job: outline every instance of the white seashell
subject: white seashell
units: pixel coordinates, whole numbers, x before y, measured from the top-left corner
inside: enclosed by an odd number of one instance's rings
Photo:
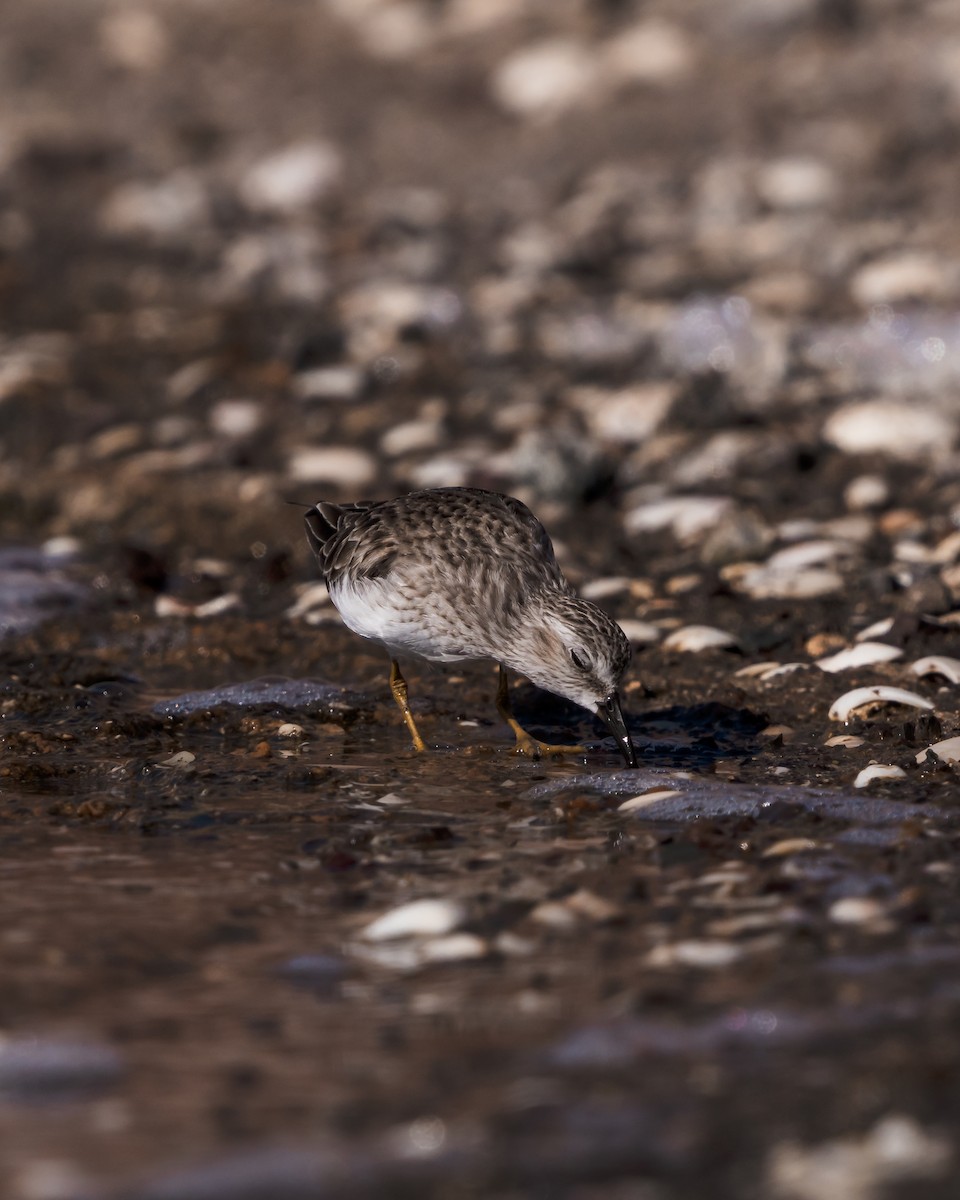
[[[422,944],[421,951],[424,961],[433,963],[462,961],[481,958],[488,954],[488,943],[477,935],[466,933],[454,933],[447,936],[429,939]]]
[[[875,763],[871,763],[857,774],[853,784],[855,788],[863,788],[878,779],[897,779],[906,778],[906,772],[898,766]]]
[[[627,813],[641,810],[661,801],[682,794],[675,789],[661,788],[637,795],[621,803],[617,808],[618,812]]]
[[[195,762],[196,756],[192,753],[188,751],[181,751],[164,760],[159,761],[154,765],[167,769],[183,769],[189,767]]]
[[[915,693],[900,688],[882,685],[852,689],[837,699],[831,707],[828,715],[831,720],[848,721],[854,712],[860,709],[880,704],[899,704],[932,711],[934,706],[929,700]]]
[[[304,728],[294,723],[283,723],[277,730],[277,735],[283,737],[295,737],[304,735]]]
[[[463,905],[456,901],[436,899],[422,899],[404,904],[383,914],[364,928],[360,934],[363,939],[376,942],[400,938],[442,936],[453,932],[465,919],[465,910]]]
[[[579,588],[580,593],[583,598],[594,602],[614,596],[629,592],[631,583],[630,578],[619,576],[617,577],[603,577],[589,581]]]
[[[325,584],[319,582],[307,586],[299,595],[294,604],[283,614],[288,618],[295,619],[303,616],[313,609],[330,604],[329,592]]]
[[[915,756],[918,763],[923,763],[929,753],[933,753],[937,758],[946,763],[955,764],[960,763],[960,735],[933,744]]]
[[[885,635],[892,629],[894,622],[893,617],[887,617],[877,621],[858,633],[855,637],[855,641],[869,641]]]
[[[956,431],[956,419],[928,408],[919,409],[916,403],[891,400],[871,400],[846,405],[833,414],[826,422],[823,431],[824,439],[845,453],[856,455],[876,453],[899,459],[919,459],[928,454],[943,454],[952,445]]]
[[[951,657],[934,655],[925,657],[915,661],[910,667],[911,673],[920,677],[931,676],[941,676],[953,684],[960,684],[960,660]]]
[[[778,857],[784,857],[803,852],[817,850],[822,848],[822,844],[809,838],[801,837],[783,839],[772,844],[763,851],[761,857],[765,858]]]
[[[676,630],[665,639],[663,645],[665,649],[672,649],[689,652],[697,652],[710,648],[723,648],[737,645],[736,637],[727,632],[713,627],[701,625],[689,625]]]
[[[746,951],[740,946],[728,941],[706,940],[695,939],[676,943],[659,945],[653,948],[646,957],[647,965],[655,967],[667,967],[677,965],[697,967],[708,969],[725,967],[741,959]]]
[[[824,744],[828,747],[841,747],[849,749],[858,747],[865,744],[865,739],[855,735],[836,735],[827,739]]]
[[[377,475],[378,465],[374,457],[362,449],[346,445],[328,446],[299,449],[291,455],[288,465],[288,475],[294,482],[311,484],[322,483],[339,485],[346,489],[367,486],[373,482]]]
[[[782,549],[770,556],[765,565],[769,569],[775,571],[795,571],[812,566],[817,566],[832,562],[841,557],[849,555],[854,548],[848,543],[834,540],[819,539],[800,542]]]
[[[626,515],[624,523],[627,534],[650,532],[670,528],[678,539],[687,543],[696,541],[699,537],[715,526],[732,507],[732,502],[729,497],[699,496],[672,496],[640,505]]]
[[[663,633],[657,626],[645,621],[634,619],[626,619],[618,622],[624,633],[632,644],[637,645],[650,644],[658,641]]]
[[[767,682],[776,678],[789,675],[794,673],[798,670],[805,669],[811,664],[800,662],[791,662],[782,664],[773,664],[759,676],[761,682]]]
[[[196,606],[193,615],[198,618],[210,618],[239,608],[241,603],[239,595],[235,593],[226,593]]]
[[[738,579],[732,581],[737,591],[744,592],[755,599],[776,599],[781,600],[818,598],[841,591],[844,586],[843,577],[835,570],[823,567],[810,567],[802,569],[772,568],[760,566],[747,571]]]
[[[885,916],[885,909],[881,902],[873,898],[867,897],[848,896],[837,900],[833,903],[828,911],[828,918],[836,923],[853,925],[872,923]]]
[[[312,207],[338,183],[342,172],[342,160],[339,150],[329,142],[313,140],[285,147],[251,166],[239,183],[242,200],[252,209],[290,215]]]
[[[779,668],[781,664],[775,661],[763,661],[765,662],[755,663],[739,669],[734,674],[734,678],[741,677],[746,678],[759,677],[763,678],[771,671]]]
[[[852,647],[840,651],[833,655],[817,660],[816,665],[825,672],[834,673],[858,667],[892,660],[902,656],[903,651],[886,643],[863,641]]]
[[[508,56],[497,68],[491,82],[494,97],[503,108],[516,115],[540,119],[553,116],[583,103],[602,82],[598,63],[585,46],[571,39],[557,38],[529,45]]]

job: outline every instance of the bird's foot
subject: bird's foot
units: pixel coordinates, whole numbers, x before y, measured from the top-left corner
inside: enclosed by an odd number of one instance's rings
[[[548,757],[572,754],[580,755],[588,753],[588,748],[583,745],[561,745],[545,743],[524,732],[522,736],[518,734],[514,753],[524,755],[536,759],[543,757]]]

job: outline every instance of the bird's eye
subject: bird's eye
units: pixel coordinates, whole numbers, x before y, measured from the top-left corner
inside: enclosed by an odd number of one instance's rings
[[[571,650],[570,653],[571,658],[575,666],[582,671],[586,671],[588,668],[588,664],[584,657],[575,650]]]

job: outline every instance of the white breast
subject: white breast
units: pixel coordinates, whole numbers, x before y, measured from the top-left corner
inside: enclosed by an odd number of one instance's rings
[[[330,587],[330,597],[348,628],[359,636],[381,642],[394,654],[413,654],[434,662],[451,662],[479,656],[466,645],[462,630],[448,618],[443,620],[427,606],[416,607],[404,602],[395,587],[386,585],[380,580],[365,581],[357,587],[345,579]]]

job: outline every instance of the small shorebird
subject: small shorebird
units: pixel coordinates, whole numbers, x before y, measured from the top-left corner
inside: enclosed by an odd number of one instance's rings
[[[637,766],[636,754],[621,711],[618,688],[631,654],[629,643],[621,628],[597,606],[579,597],[560,571],[549,535],[526,506],[512,497],[470,488],[441,488],[414,492],[393,500],[339,505],[319,501],[305,516],[308,539],[317,556],[333,603],[352,632],[384,644],[391,656],[390,687],[417,750],[426,749],[411,712],[397,656],[407,653],[440,663],[487,658],[500,664],[497,710],[516,735],[516,751],[532,755],[584,751],[582,746],[553,746],[538,741],[520,727],[510,708],[507,669],[520,673],[545,690],[571,700],[599,716],[611,731],[629,767]]]

